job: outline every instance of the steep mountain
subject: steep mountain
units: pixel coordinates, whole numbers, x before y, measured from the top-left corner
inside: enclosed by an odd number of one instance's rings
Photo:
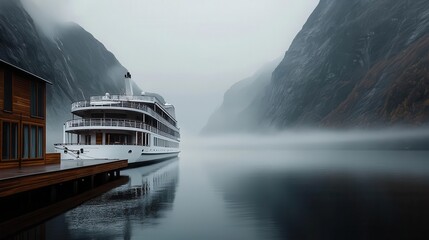
[[[223,101],[221,105],[211,116],[208,121],[208,122],[201,132],[203,134],[215,134],[245,130],[251,126],[243,125],[242,119],[244,109],[251,108],[252,101],[256,101],[262,97],[263,90],[267,87],[273,71],[280,61],[280,58],[266,64],[262,67],[252,76],[242,80],[230,87],[224,95]]]
[[[260,108],[261,113],[268,115],[272,124],[279,127],[294,125],[371,126],[400,123],[411,124],[422,124],[428,120],[429,114],[426,101],[429,97],[428,61],[429,27],[429,2],[422,0],[409,1],[395,0],[359,1],[322,0],[294,41],[284,59],[274,72],[272,82],[265,95],[267,109]]]
[[[252,108],[247,108],[244,112],[242,122],[254,129],[264,126],[282,129],[292,127],[371,127],[401,125],[417,126],[427,124],[429,117],[429,0],[348,0],[321,0],[318,5],[294,40],[281,62],[272,74],[272,79],[260,98],[252,103]]]
[[[20,1],[10,0],[3,0],[0,4],[0,58],[40,76],[52,82],[53,86],[48,86],[47,93],[47,114],[48,148],[52,143],[62,141],[62,123],[71,118],[70,109],[72,102],[86,99],[93,95],[102,95],[106,92],[115,93],[123,93],[124,86],[122,81],[123,75],[127,70],[120,64],[113,54],[106,49],[103,44],[78,25],[73,23],[59,26],[55,29],[55,35],[47,35],[26,11]],[[140,89],[135,86],[136,92]]]

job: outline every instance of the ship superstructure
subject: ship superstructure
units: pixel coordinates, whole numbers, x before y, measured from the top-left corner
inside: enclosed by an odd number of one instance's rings
[[[72,119],[64,123],[63,143],[54,146],[61,153],[63,159],[75,158],[88,159],[127,159],[131,163],[176,157],[179,152],[180,132],[175,115],[175,109],[173,105],[167,103],[160,95],[152,93],[142,93],[138,96],[134,95],[131,82],[131,73],[126,73],[125,78],[125,95],[111,95],[107,93],[103,96],[93,96],[87,101],[74,102],[71,107]]]

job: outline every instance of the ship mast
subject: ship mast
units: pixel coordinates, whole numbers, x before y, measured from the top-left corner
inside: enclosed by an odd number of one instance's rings
[[[131,96],[133,95],[133,91],[131,75],[128,71],[126,75],[125,73],[125,95],[127,96]]]

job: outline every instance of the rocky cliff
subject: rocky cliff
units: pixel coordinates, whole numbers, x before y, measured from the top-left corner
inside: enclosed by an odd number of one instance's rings
[[[247,117],[242,121],[249,121],[249,125],[253,127],[268,126],[282,129],[292,127],[312,126],[339,127],[372,127],[398,125],[422,125],[429,122],[429,2],[425,0],[352,0],[348,1],[338,0],[321,0],[319,4],[296,37],[282,60],[273,73],[267,88],[262,93],[263,97],[254,101],[251,107],[244,111]]]
[[[40,76],[52,82],[53,86],[48,86],[47,93],[47,101],[48,149],[52,143],[62,140],[62,123],[71,118],[70,109],[72,102],[86,99],[93,95],[102,95],[106,92],[115,93],[122,93],[124,88],[122,79],[126,70],[118,61],[113,54],[106,49],[103,44],[78,25],[73,23],[59,26],[55,29],[55,35],[47,36],[27,12],[19,1],[11,0],[3,0],[0,5],[0,58]],[[138,87],[134,88],[139,91]]]

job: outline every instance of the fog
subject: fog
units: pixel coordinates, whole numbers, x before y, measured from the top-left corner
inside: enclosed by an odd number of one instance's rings
[[[198,133],[206,123],[210,115],[221,103],[224,92],[236,82],[251,75],[263,64],[283,55],[317,4],[318,0],[301,1],[297,0],[203,0],[186,0],[182,1],[166,0],[161,1],[139,0],[95,0],[91,1],[81,0],[68,1],[42,0],[23,0],[24,4],[29,12],[48,34],[52,33],[51,21],[64,22],[73,21],[81,25],[105,45],[132,74],[134,80],[144,91],[160,93],[169,102],[176,106],[177,117],[183,132]]]
[[[282,131],[265,135],[259,134],[233,134],[198,137],[186,135],[183,139],[182,145],[184,149],[198,148],[201,149],[232,149],[253,151],[257,151],[270,149],[299,150],[332,149],[330,150],[429,150],[429,128],[412,129],[402,128],[385,129],[373,130],[369,129],[365,130],[354,129],[348,130],[331,130],[309,129],[292,130]]]
[[[65,24],[71,20],[71,16],[68,10],[68,1],[40,0],[42,1],[30,0],[21,0],[24,7],[27,12],[32,18],[36,24],[42,31],[46,36],[52,40],[56,39],[55,38],[57,29],[59,25]]]
[[[73,21],[81,25],[105,45],[133,75],[134,81],[144,91],[160,93],[170,103],[176,105],[176,114],[182,134],[183,146],[256,149],[260,146],[271,148],[310,148],[413,149],[427,149],[428,129],[410,130],[403,129],[330,131],[313,129],[288,131],[269,136],[253,135],[234,135],[199,138],[195,136],[206,123],[209,117],[221,103],[225,91],[235,83],[254,74],[262,65],[283,55],[293,39],[317,4],[317,0],[306,1],[290,0],[249,1],[239,0],[231,1],[221,0],[151,1],[147,0],[141,1],[133,0],[125,2],[117,0],[89,1],[22,0],[25,7],[35,21],[47,35],[54,37],[57,24]]]

